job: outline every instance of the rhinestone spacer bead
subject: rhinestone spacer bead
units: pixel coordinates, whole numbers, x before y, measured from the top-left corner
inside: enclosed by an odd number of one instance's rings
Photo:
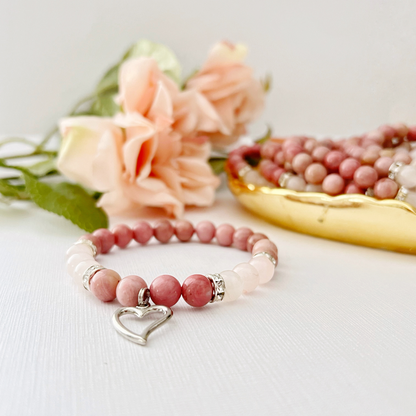
[[[374,189],[372,188],[368,188],[365,193],[366,196],[374,197],[375,193],[374,195]]]
[[[225,291],[225,282],[223,278],[220,274],[216,273],[218,274],[210,274],[206,276],[206,277],[210,280],[213,287],[213,295],[211,299],[210,303],[222,301],[224,299]]]
[[[396,179],[396,177],[400,170],[405,164],[402,162],[395,162],[390,166],[389,171],[388,178],[394,180]]]
[[[75,245],[82,244],[86,244],[91,248],[93,257],[96,257],[97,253],[97,248],[93,242],[87,239],[81,239],[75,243]]]
[[[91,266],[85,271],[83,275],[83,280],[82,278],[84,288],[88,291],[90,291],[90,281],[94,274],[100,270],[102,270],[106,268],[100,265],[94,265],[92,266]]]
[[[279,182],[280,187],[285,188],[286,188],[288,180],[293,176],[294,176],[294,174],[290,172],[284,172],[280,177],[278,182]]]
[[[408,189],[402,186],[401,186],[395,198],[397,200],[402,201],[406,201],[407,197],[408,197],[409,191]]]
[[[260,253],[256,253],[253,257],[254,258],[261,256],[265,256],[266,257],[271,261],[275,268],[277,265],[277,263],[274,257],[268,253],[266,252],[258,252]]]

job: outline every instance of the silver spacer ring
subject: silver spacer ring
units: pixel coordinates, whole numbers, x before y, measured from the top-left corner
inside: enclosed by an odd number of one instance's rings
[[[266,252],[260,252],[253,255],[253,259],[254,258],[261,256],[264,256],[268,258],[272,263],[274,266],[275,267],[277,266],[277,262],[273,256]]]
[[[210,303],[223,301],[225,294],[225,282],[223,278],[220,274],[216,273],[214,274],[209,274],[206,276],[211,282],[213,289],[213,295],[210,301]]]
[[[404,163],[399,161],[400,162],[395,162],[390,166],[388,176],[389,179],[395,180],[397,175],[402,167],[405,165]]]
[[[406,188],[402,186],[401,186],[395,198],[396,200],[403,201],[405,202],[408,196],[409,192],[410,191]]]
[[[86,244],[91,248],[93,257],[96,257],[97,253],[97,248],[93,242],[87,239],[81,239],[76,242],[75,245],[82,244]]]
[[[375,193],[374,195],[374,189],[372,188],[367,188],[366,192],[365,193],[366,196],[374,197]]]
[[[290,172],[284,172],[280,177],[278,182],[279,182],[280,187],[285,188],[286,188],[287,183],[290,178],[294,176],[294,174]]]
[[[90,291],[90,281],[94,274],[100,270],[102,270],[106,268],[100,265],[94,265],[92,266],[91,266],[84,272],[83,277],[82,279],[84,288],[88,291]]]
[[[150,291],[146,286],[145,288],[141,288],[138,294],[138,307],[145,307],[149,306],[150,292]]]

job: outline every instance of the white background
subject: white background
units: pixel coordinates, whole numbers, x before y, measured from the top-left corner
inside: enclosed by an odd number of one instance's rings
[[[416,415],[416,300],[415,257],[324,241],[276,228],[244,211],[223,187],[213,209],[187,211],[186,217],[194,222],[209,218],[217,224],[227,221],[237,226],[247,225],[270,236],[279,245],[280,261],[274,281],[233,304],[213,305],[197,311],[180,302],[171,321],[152,335],[145,349],[116,335],[109,320],[117,304],[102,304],[76,285],[65,272],[64,251],[82,233],[64,220],[37,209],[22,206],[0,207],[0,415],[170,415],[197,416],[201,415],[408,416]],[[155,1],[151,2],[102,0],[61,2],[41,0],[0,2],[0,133],[41,133],[70,108],[73,102],[88,93],[105,68],[115,61],[130,44],[141,36],[170,45],[177,53],[188,73],[203,60],[209,46],[220,38],[246,42],[251,49],[249,60],[260,76],[270,70],[275,80],[263,120],[272,124],[277,134],[298,133],[341,135],[365,131],[387,121],[416,122],[416,2],[408,0],[298,1]],[[219,272],[247,259],[247,253],[210,246],[173,244],[163,247],[130,248],[104,257],[101,262],[125,275],[135,273],[149,280],[162,273],[170,273],[182,280],[191,273]]]

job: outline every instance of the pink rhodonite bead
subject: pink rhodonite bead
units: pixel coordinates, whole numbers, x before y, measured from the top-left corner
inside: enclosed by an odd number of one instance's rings
[[[108,302],[112,301],[116,298],[116,294],[117,286],[120,280],[119,274],[113,270],[109,269],[104,269],[96,272],[93,276],[90,282],[90,289],[93,294],[100,300],[104,302]]]
[[[160,220],[155,224],[154,229],[154,233],[155,237],[158,241],[162,243],[166,243],[170,240],[174,233],[174,229],[170,221],[166,220]]]
[[[152,299],[155,304],[170,307],[176,304],[180,298],[182,289],[180,284],[178,280],[174,277],[170,275],[161,275],[155,279],[152,283],[150,287],[150,294]]]
[[[240,227],[240,228],[236,230],[233,236],[233,243],[235,247],[241,250],[245,251],[247,248],[247,242],[249,237],[254,234],[252,230],[246,227]]]
[[[344,189],[345,185],[345,182],[343,178],[339,175],[334,173],[327,176],[324,180],[322,184],[323,190],[326,193],[333,196],[341,194]]]
[[[352,179],[356,170],[361,166],[360,162],[357,160],[353,158],[348,158],[344,160],[340,163],[339,169],[339,173],[342,178],[347,179]]]
[[[254,245],[252,249],[252,254],[254,255],[258,253],[265,252],[266,252],[272,256],[277,262],[278,260],[278,251],[277,247],[274,243],[267,239],[263,239],[254,244]]]
[[[133,238],[133,232],[131,228],[126,225],[122,224],[120,224],[115,226],[112,230],[113,233],[115,237],[115,243],[118,247],[123,248],[124,248],[130,243]]]
[[[321,184],[326,176],[327,176],[327,171],[325,167],[320,163],[314,163],[310,165],[309,165],[305,171],[305,179],[308,183],[313,184]]]
[[[184,281],[182,285],[182,295],[185,301],[190,305],[194,307],[201,307],[207,304],[212,299],[213,293],[213,288],[210,280],[206,276],[199,274],[193,274]]]
[[[247,246],[246,250],[250,253],[251,253],[254,246],[257,242],[263,239],[268,239],[268,238],[265,234],[261,233],[255,233],[249,237],[247,241]]]
[[[154,231],[152,227],[148,222],[144,221],[140,221],[136,223],[135,223],[132,228],[133,232],[133,236],[134,240],[140,244],[145,244],[153,237]]]
[[[202,243],[207,243],[211,242],[215,235],[216,230],[214,225],[212,222],[208,221],[203,221],[199,223],[198,223],[196,227],[195,232],[197,236]]]
[[[362,188],[366,188],[373,187],[378,178],[378,176],[377,172],[373,167],[367,166],[362,166],[356,170],[354,174],[354,181],[358,186]]]
[[[362,194],[364,193],[362,189],[355,184],[355,183],[352,182],[348,184],[345,189],[345,194]]]
[[[146,282],[140,277],[136,275],[130,275],[123,278],[119,283],[116,290],[116,296],[121,305],[127,307],[132,307],[138,305],[138,295],[141,288],[147,288]]]
[[[104,254],[110,251],[113,246],[114,246],[115,242],[115,238],[113,233],[107,229],[102,228],[93,232],[94,236],[98,237],[101,243],[101,252]]]
[[[387,177],[388,175],[390,166],[393,164],[393,159],[390,157],[384,156],[386,157],[381,157],[376,161],[374,165],[374,169],[377,171],[378,175],[380,178]]]
[[[179,241],[184,242],[188,242],[192,237],[195,231],[193,225],[188,221],[184,220],[180,220],[175,223],[175,234]]]
[[[235,231],[234,227],[228,224],[223,224],[219,226],[218,227],[216,231],[216,237],[217,241],[220,246],[225,246],[227,247],[232,245],[233,240],[233,236]]]
[[[312,164],[313,160],[311,156],[309,154],[305,153],[299,153],[293,158],[292,162],[292,166],[294,171],[299,174],[303,174],[308,166]]]
[[[374,196],[379,199],[393,199],[396,197],[398,190],[398,186],[396,182],[388,178],[384,178],[379,180],[378,180],[374,186]]]

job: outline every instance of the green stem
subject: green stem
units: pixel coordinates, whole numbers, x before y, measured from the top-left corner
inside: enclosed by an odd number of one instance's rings
[[[35,147],[38,145],[32,141],[25,138],[15,137],[11,137],[0,141],[0,147],[11,143],[21,143],[29,145],[33,147]]]
[[[36,150],[28,154],[15,155],[9,156],[3,158],[4,160],[15,159],[28,158],[28,157],[44,155],[44,156],[53,157],[57,155],[57,153],[56,151]]]

